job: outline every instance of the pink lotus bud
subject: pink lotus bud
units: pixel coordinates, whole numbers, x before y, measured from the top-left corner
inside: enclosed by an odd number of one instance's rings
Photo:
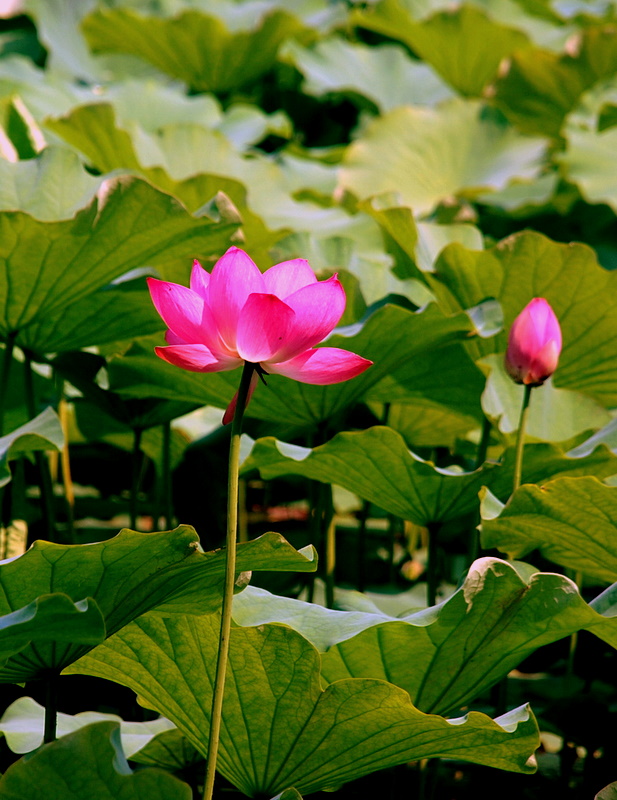
[[[562,337],[559,323],[555,314],[548,302],[543,298],[534,298],[516,318],[511,326],[505,360],[506,370],[516,383],[534,386],[541,385],[555,372],[562,346]]]

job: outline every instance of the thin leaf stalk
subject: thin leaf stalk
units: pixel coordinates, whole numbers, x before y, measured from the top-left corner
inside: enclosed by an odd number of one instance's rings
[[[6,402],[11,368],[13,360],[13,354],[15,343],[16,333],[12,333],[7,336],[2,362],[0,377],[0,436],[4,436],[4,419],[6,407]]]
[[[44,743],[52,742],[56,740],[57,714],[57,688],[58,675],[52,674],[45,679],[45,706],[44,729]]]
[[[143,455],[141,451],[142,428],[135,428],[134,432],[132,456],[132,475],[131,488],[129,502],[130,528],[133,530],[137,530],[139,495],[142,471]]]
[[[436,605],[439,582],[438,559],[438,540],[441,523],[434,522],[427,524],[428,536],[427,582],[427,606],[430,607]]]
[[[69,446],[68,440],[69,436],[68,403],[63,396],[59,402],[58,411],[64,440],[64,444],[61,453],[61,463],[62,481],[66,505],[67,521],[67,529],[69,541],[74,541],[74,522],[75,496],[71,470]]]
[[[246,362],[243,369],[239,387],[236,407],[231,427],[231,437],[229,455],[225,575],[218,650],[212,703],[203,800],[212,800],[213,794],[222,718],[223,700],[228,658],[233,594],[234,593],[239,500],[239,470],[242,423],[252,376],[255,368],[254,364]]]

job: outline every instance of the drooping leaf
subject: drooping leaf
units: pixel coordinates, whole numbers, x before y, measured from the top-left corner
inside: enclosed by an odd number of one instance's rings
[[[35,753],[15,763],[5,772],[0,781],[0,796],[5,800],[36,800],[44,786],[45,797],[52,800],[118,800],[191,800],[192,792],[189,786],[161,770],[145,769],[133,773],[126,761],[120,742],[120,725],[116,722],[101,722],[85,727],[44,746]]]
[[[482,524],[482,547],[496,547],[513,558],[519,558],[536,548],[547,558],[556,563],[607,581],[617,581],[617,488],[608,487],[593,477],[563,477],[549,482],[540,487],[528,485],[522,486],[497,518],[484,520]]]
[[[274,375],[267,377],[268,387],[258,387],[247,409],[247,416],[311,428],[322,421],[331,421],[336,414],[343,412],[361,399],[367,391],[383,377],[421,352],[430,352],[449,343],[467,338],[472,330],[472,323],[465,313],[445,318],[433,304],[417,314],[396,306],[388,305],[377,310],[365,322],[338,330],[324,344],[349,350],[375,362],[366,372],[351,381],[329,386],[318,386],[303,384]],[[110,380],[116,391],[128,397],[166,397],[226,407],[237,388],[238,377],[234,371],[206,375],[181,371],[149,354],[140,354],[135,347],[136,356],[129,355],[110,363]]]
[[[513,320],[533,297],[542,296],[549,301],[560,323],[564,340],[558,368],[553,379],[556,386],[586,393],[607,407],[612,407],[617,401],[617,354],[613,344],[617,335],[617,317],[612,313],[617,297],[617,274],[603,269],[590,248],[580,244],[559,244],[535,232],[524,232],[507,238],[491,249],[481,252],[470,251],[458,245],[452,245],[445,249],[438,260],[435,276],[431,275],[431,287],[444,311],[451,313],[464,308],[471,308],[489,298],[499,299],[504,315],[504,331],[493,338],[476,338],[470,342],[469,349],[475,359],[493,353],[505,353],[508,332]]]
[[[340,175],[341,186],[363,199],[380,193],[398,192],[403,204],[411,207],[416,214],[427,214],[442,201],[456,195],[472,197],[492,189],[502,189],[515,179],[532,179],[538,175],[545,147],[545,141],[521,136],[501,118],[475,101],[452,100],[436,109],[405,107],[394,109],[371,123],[361,137],[351,144],[346,152]]]
[[[131,760],[137,763],[149,766],[159,767],[168,771],[177,772],[200,761],[202,757],[188,741],[184,736],[175,726],[156,735],[142,748],[130,756]]]
[[[392,0],[383,0],[377,6],[354,14],[351,19],[357,24],[400,41],[433,67],[446,81],[463,95],[480,96],[484,88],[496,77],[502,59],[530,45],[529,38],[521,31],[501,24],[488,16],[484,10],[468,4],[440,11],[421,21],[416,21],[403,4]]]
[[[82,28],[89,45],[95,53],[126,53],[138,56],[162,71],[185,82],[194,90],[220,92],[227,91],[255,81],[275,63],[278,49],[283,40],[300,32],[304,27],[297,18],[281,8],[264,15],[252,29],[231,32],[219,18],[194,10],[186,10],[171,18],[145,16],[129,8],[98,9],[83,19]]]
[[[73,715],[58,712],[57,717],[56,736],[60,738],[93,723],[104,721],[116,722],[120,724],[120,736],[123,752],[126,758],[131,758],[154,740],[156,736],[163,732],[175,730],[173,723],[163,717],[145,722],[126,722],[116,715],[90,711],[86,711]],[[6,710],[0,720],[0,731],[4,736],[9,749],[14,753],[23,754],[31,752],[43,744],[44,736],[45,708],[30,697],[24,696],[13,702]]]
[[[8,462],[23,455],[38,451],[57,451],[62,449],[64,442],[63,431],[58,417],[52,408],[47,408],[39,415],[7,435],[0,438],[0,486],[3,486],[10,481],[11,475]]]
[[[447,715],[456,713],[505,676],[538,648],[563,638],[583,628],[609,639],[617,633],[615,616],[603,617],[585,603],[573,582],[564,576],[537,572],[528,565],[507,562],[492,558],[482,558],[474,562],[462,586],[442,604],[395,619],[375,608],[369,611],[362,610],[363,595],[358,595],[357,610],[337,611],[293,599],[273,596],[263,590],[251,587],[234,597],[234,620],[241,625],[261,625],[275,622],[292,627],[312,642],[322,654],[322,676],[329,683],[350,678],[369,678],[389,681],[408,692],[414,705],[426,713]]]
[[[292,785],[303,793],[333,787],[377,769],[430,755],[442,754],[522,772],[531,770],[527,760],[536,744],[536,723],[524,706],[495,721],[475,712],[453,722],[421,713],[411,705],[407,693],[383,681],[361,680],[342,681],[322,691],[319,685],[319,654],[307,640],[288,628],[267,625],[256,628],[232,628],[229,665],[218,766],[222,774],[248,795],[270,796]],[[218,625],[214,617],[174,617],[164,622],[146,614],[72,667],[71,671],[106,677],[136,690],[147,704],[163,710],[200,752],[205,752],[209,729],[210,695],[217,649]]]
[[[241,468],[244,472],[258,468],[263,478],[268,479],[288,474],[302,475],[321,482],[337,484],[374,503],[384,510],[422,526],[455,518],[472,510],[477,504],[477,494],[481,486],[488,484],[494,467],[486,465],[483,469],[468,473],[455,469],[438,469],[409,451],[400,435],[386,427],[375,427],[363,431],[339,433],[327,443],[313,449],[288,444],[269,437],[258,440]]]
[[[0,681],[19,682],[38,677],[51,669],[60,670],[92,647],[91,619],[97,623],[95,637],[110,635],[139,615],[156,607],[161,614],[171,610],[192,613],[212,613],[220,605],[225,557],[223,551],[203,553],[194,530],[185,526],[170,532],[144,534],[125,530],[112,539],[90,545],[59,545],[38,539],[23,556],[0,563],[0,584],[3,596],[0,606],[6,636],[20,636],[21,624],[37,625],[36,635],[28,636],[15,656],[6,660],[0,671]],[[297,552],[278,534],[271,533],[238,547],[237,573],[255,569],[312,571],[315,566],[312,548]],[[43,594],[59,599],[45,600],[45,618],[37,616]],[[58,603],[62,612],[52,628],[50,620]],[[85,634],[79,634],[84,621],[89,624]],[[68,623],[66,614],[74,620]]]

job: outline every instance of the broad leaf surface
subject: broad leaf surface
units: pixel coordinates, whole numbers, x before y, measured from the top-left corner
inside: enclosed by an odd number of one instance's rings
[[[547,482],[542,487],[523,485],[496,519],[484,519],[482,526],[482,547],[496,547],[513,558],[519,558],[537,548],[547,558],[556,563],[607,581],[617,581],[617,488],[608,487],[593,477],[563,478]]]
[[[521,136],[501,118],[475,101],[452,100],[436,109],[401,107],[389,112],[371,123],[361,137],[349,146],[346,152],[340,175],[341,186],[363,199],[379,193],[398,192],[404,205],[410,206],[417,215],[431,212],[437,204],[453,195],[472,196],[491,189],[499,191],[515,179],[531,179],[537,176],[545,148],[544,140]]]
[[[191,800],[192,794],[190,787],[162,770],[148,769],[132,772],[122,751],[120,740],[120,725],[116,722],[100,722],[81,729],[45,746],[29,757],[23,758],[8,769],[0,781],[0,796],[5,800],[39,800],[42,786],[47,800],[156,800]]]
[[[494,558],[483,558],[474,562],[464,583],[449,599],[435,607],[409,614],[396,620],[382,612],[357,610],[337,611],[287,598],[279,598],[252,586],[234,598],[234,620],[242,625],[258,625],[276,622],[290,626],[309,639],[322,654],[322,675],[329,683],[350,678],[372,678],[386,680],[406,690],[417,707],[427,713],[454,714],[507,674],[539,647],[558,640],[582,628],[614,640],[617,631],[616,618],[604,618],[585,603],[573,582],[564,576],[537,572],[527,565],[511,564]]]
[[[322,691],[319,684],[319,654],[307,640],[288,628],[268,625],[250,629],[233,628],[218,766],[223,775],[249,796],[257,794],[268,796],[294,785],[302,793],[332,788],[374,770],[431,755],[447,755],[517,771],[530,771],[527,760],[536,745],[536,724],[527,708],[522,707],[495,721],[474,712],[455,722],[423,714],[413,707],[406,692],[382,681],[362,680],[341,681]],[[163,620],[146,614],[70,669],[74,671],[105,677],[135,689],[147,704],[162,710],[201,752],[205,752],[209,727],[210,697],[219,628],[215,617],[179,617]]]
[[[489,251],[474,252],[457,245],[448,246],[437,261],[435,277],[431,276],[431,286],[445,312],[452,313],[464,308],[471,308],[489,298],[496,298],[502,306],[504,317],[504,331],[491,339],[475,338],[469,346],[474,359],[492,353],[506,352],[507,333],[514,319],[533,297],[545,297],[554,309],[562,330],[563,347],[554,380],[556,386],[584,392],[610,408],[617,403],[617,352],[614,345],[617,334],[617,317],[613,312],[617,298],[617,273],[607,271],[600,266],[593,251],[585,245],[556,243],[536,232],[524,232],[505,239]]]
[[[321,482],[337,484],[374,503],[384,510],[420,525],[449,520],[473,510],[477,504],[477,492],[488,483],[495,468],[488,465],[481,470],[468,473],[455,470],[437,469],[408,450],[401,436],[387,427],[375,427],[363,431],[340,433],[324,445],[311,449],[279,442],[272,437],[260,438],[241,467],[244,472],[258,468],[263,478],[268,479],[288,474],[302,475]]]
[[[160,612],[211,613],[220,605],[225,562],[224,550],[205,553],[200,550],[194,530],[185,526],[170,532],[144,534],[125,530],[112,539],[91,545],[58,545],[38,539],[24,555],[0,564],[0,582],[2,597],[0,604],[5,636],[22,636],[22,644],[17,655],[9,659],[0,670],[0,680],[16,682],[38,677],[49,669],[61,670],[93,646],[91,628],[87,627],[86,636],[89,640],[84,643],[80,625],[97,623],[96,637],[110,635],[138,616],[153,608]],[[238,547],[237,573],[255,569],[312,571],[315,567],[313,550],[296,551],[278,534],[271,533]],[[48,634],[37,613],[43,594],[62,599],[45,600],[45,607],[57,602],[62,606],[65,624],[57,623],[58,638]],[[40,627],[24,641],[20,626],[23,622]],[[52,606],[46,613],[47,628],[51,629]],[[67,621],[67,614],[74,618],[70,626]]]
[[[9,434],[0,438],[0,486],[4,485],[10,481],[11,475],[8,462],[17,458],[22,455],[43,450],[57,451],[62,449],[64,442],[64,437],[58,416],[50,407],[33,419]]]
[[[183,81],[194,90],[220,92],[236,88],[255,81],[275,63],[278,49],[283,40],[301,31],[303,26],[296,17],[280,9],[264,16],[253,30],[231,33],[219,18],[193,10],[187,10],[172,18],[160,18],[142,15],[128,8],[98,9],[83,20],[82,27],[87,40],[94,52],[119,52],[139,56],[163,72]]]

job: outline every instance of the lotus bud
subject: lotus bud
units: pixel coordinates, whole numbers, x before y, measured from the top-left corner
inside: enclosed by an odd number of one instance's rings
[[[549,303],[543,298],[534,298],[516,318],[511,326],[505,360],[506,370],[515,382],[531,386],[540,386],[553,374],[557,366],[562,346],[562,337],[559,322]]]

